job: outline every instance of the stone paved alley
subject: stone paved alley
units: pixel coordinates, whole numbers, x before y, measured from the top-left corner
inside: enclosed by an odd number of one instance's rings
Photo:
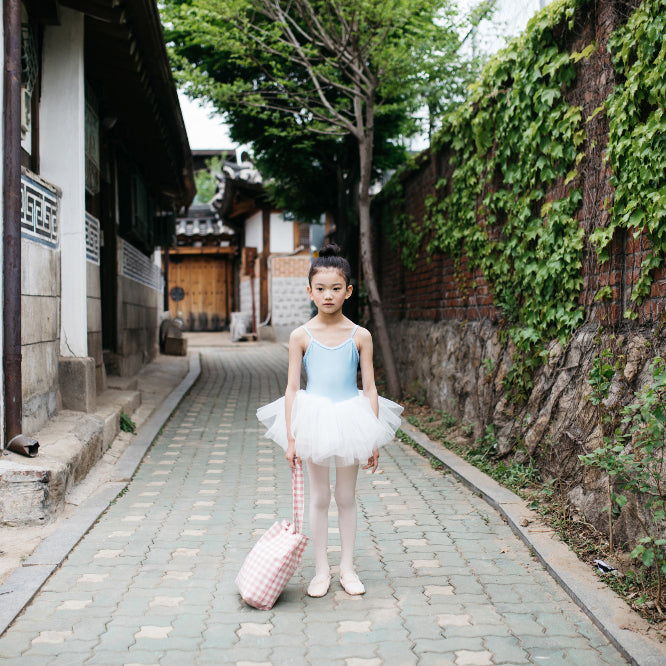
[[[285,386],[287,354],[283,346],[267,344],[222,350],[203,349],[202,376],[166,425],[124,494],[120,495],[0,640],[0,658],[13,665],[75,664],[339,664],[348,666],[478,664],[622,664],[627,663],[552,579],[491,508],[451,476],[432,469],[428,461],[397,441],[387,446],[380,460],[381,473],[371,476],[362,471],[359,481],[359,526],[357,567],[368,591],[364,597],[347,597],[336,580],[324,599],[309,599],[304,592],[314,569],[311,546],[306,551],[303,564],[272,612],[258,611],[242,605],[233,581],[247,551],[276,517],[291,517],[290,476],[282,451],[264,439],[255,415],[256,407],[279,396]],[[333,564],[340,546],[332,517],[330,546]]]

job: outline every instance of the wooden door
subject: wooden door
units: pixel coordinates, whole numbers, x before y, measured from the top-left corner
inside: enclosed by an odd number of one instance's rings
[[[169,270],[169,310],[172,317],[176,317],[179,312],[187,330],[200,331],[211,331],[220,330],[228,326],[230,317],[229,307],[231,290],[231,263],[226,257],[218,255],[175,255],[171,255]],[[177,302],[172,298],[174,288],[183,290],[183,299]]]

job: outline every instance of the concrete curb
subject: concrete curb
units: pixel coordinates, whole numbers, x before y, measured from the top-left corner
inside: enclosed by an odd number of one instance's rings
[[[431,440],[423,433],[403,420],[401,430],[453,473],[461,481],[480,496],[503,516],[516,535],[528,546],[550,574],[630,663],[640,666],[661,666],[666,663],[666,647],[635,631],[639,629],[647,630],[649,624],[637,615],[634,622],[628,621],[629,608],[625,602],[598,579],[592,571],[557,537],[556,533],[541,522],[538,514],[528,508],[525,501],[443,446]]]
[[[115,465],[111,478],[113,482],[129,482],[152,443],[169,417],[180,403],[200,374],[200,355],[197,353],[190,356],[190,370],[186,376],[144,425]]]
[[[24,561],[23,565],[11,574],[0,587],[0,637],[13,621],[94,524],[109,505],[128,484],[149,448],[172,413],[200,375],[200,357],[198,353],[190,356],[190,369],[185,377],[143,425],[137,435],[119,459],[109,480],[99,491],[90,497],[50,535],[41,543],[31,556]]]

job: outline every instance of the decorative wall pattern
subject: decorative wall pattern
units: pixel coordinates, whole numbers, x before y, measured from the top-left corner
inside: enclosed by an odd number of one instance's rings
[[[272,322],[274,326],[284,326],[294,328],[308,321],[312,317],[311,302],[306,290],[308,284],[307,277],[272,277]]]
[[[100,265],[100,224],[98,220],[89,213],[86,213],[86,226],[85,230],[86,246],[86,259],[90,262],[96,265]]]
[[[123,239],[119,239],[118,251],[119,255],[118,260],[120,275],[136,281],[158,291],[163,291],[163,280],[160,268],[153,263],[149,258]]]
[[[59,244],[58,227],[59,194],[56,188],[50,187],[43,181],[23,172],[21,176],[21,237],[44,244],[56,250]]]

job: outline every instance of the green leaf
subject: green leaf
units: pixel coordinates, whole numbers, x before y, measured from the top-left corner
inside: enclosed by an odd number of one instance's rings
[[[644,566],[650,567],[654,561],[654,549],[645,549],[642,555],[642,561]]]
[[[573,63],[577,63],[582,59],[587,58],[598,50],[598,46],[596,41],[594,41],[580,52],[576,52],[572,53],[570,57]]]

